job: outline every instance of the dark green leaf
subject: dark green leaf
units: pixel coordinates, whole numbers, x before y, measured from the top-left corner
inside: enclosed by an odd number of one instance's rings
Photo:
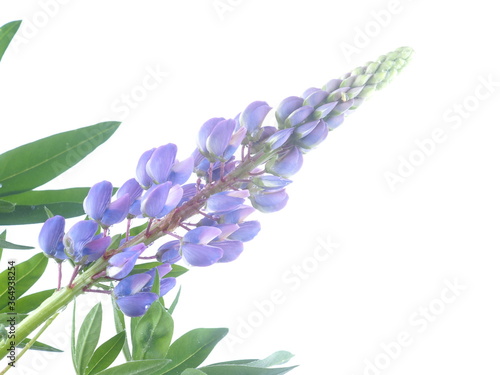
[[[92,308],[85,318],[79,331],[75,349],[75,369],[78,375],[83,375],[87,366],[98,343],[101,329],[102,317],[102,307],[100,303]]]
[[[14,211],[15,209],[15,204],[4,200],[0,200],[0,214],[5,213],[10,213]]]
[[[6,201],[17,205],[12,213],[0,213],[0,225],[20,225],[45,222],[50,217],[56,215],[60,215],[66,218],[84,215],[82,203],[90,188],[85,188],[73,188],[58,190],[27,191],[23,193],[10,195],[2,198]]]
[[[162,360],[147,360],[133,361],[107,369],[96,374],[97,375],[159,375],[163,374],[168,365],[170,361],[171,360],[166,359]]]
[[[1,61],[4,54],[11,41],[15,35],[19,28],[21,24],[21,21],[15,21],[8,23],[1,27],[0,30],[0,61]]]
[[[173,319],[163,306],[156,300],[142,317],[140,317],[132,333],[132,356],[134,360],[149,359],[165,359],[170,346],[173,332]]]
[[[19,264],[15,265],[16,298],[18,298],[24,294],[41,276],[45,270],[49,259],[42,253],[38,253],[28,260]],[[9,270],[7,269],[0,274],[0,308],[4,309],[8,304],[9,297],[8,292],[8,284]]]
[[[279,375],[284,374],[290,371],[298,366],[296,366],[277,368],[265,368],[253,367],[246,365],[215,365],[213,366],[201,367],[200,369],[208,375]]]
[[[187,369],[182,372],[181,375],[206,375],[203,371],[196,369],[194,369],[190,368],[192,369]]]
[[[126,330],[124,314],[123,313],[119,308],[114,299],[115,298],[111,298],[113,307],[113,313],[116,331],[121,332]],[[127,337],[125,334],[124,344],[122,350],[127,361],[131,361],[132,357],[129,350]]]
[[[93,375],[107,368],[112,364],[119,354],[122,349],[123,345],[125,341],[126,335],[125,331],[122,331],[98,347],[92,356],[88,364],[85,374],[88,375]]]
[[[14,244],[5,240],[1,239],[0,240],[0,247],[4,249],[24,250],[30,250],[35,248],[33,247],[27,246]]]
[[[15,306],[17,314],[26,314],[32,311],[37,308],[40,304],[48,298],[54,293],[55,289],[48,290],[37,292],[27,296],[25,296],[17,300]],[[4,307],[0,312],[0,313],[9,312],[8,307]]]
[[[199,328],[188,332],[175,341],[171,346],[167,356],[172,359],[172,361],[168,368],[167,375],[180,375],[186,368],[195,368],[201,364],[207,357],[219,341],[227,334],[228,330],[225,328]]]
[[[61,350],[53,347],[46,344],[35,341],[35,343],[31,346],[29,350],[34,350],[50,352],[64,352]],[[30,338],[27,338],[17,345],[18,348],[24,348],[26,344],[30,343]]]
[[[106,122],[54,135],[15,148],[0,155],[0,196],[6,196],[31,190],[51,180],[76,164],[109,138],[119,126],[119,122]]]

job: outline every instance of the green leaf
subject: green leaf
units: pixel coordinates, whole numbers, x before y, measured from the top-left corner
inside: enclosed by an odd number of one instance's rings
[[[29,350],[34,350],[50,352],[64,352],[61,350],[53,347],[43,343],[36,341],[35,342],[32,346],[31,346]],[[30,343],[30,338],[27,338],[17,345],[18,348],[24,348],[26,344]]]
[[[79,331],[75,349],[74,359],[75,363],[75,369],[78,375],[83,375],[87,366],[98,343],[101,329],[102,317],[102,307],[100,302],[91,309],[85,318]]]
[[[266,368],[254,367],[246,365],[215,365],[213,366],[201,367],[200,369],[208,375],[279,375],[284,374],[290,371],[298,366],[296,366],[277,368]]]
[[[155,267],[162,265],[162,263],[158,262],[151,262],[147,263],[144,263],[136,265],[132,270],[129,275],[131,275],[141,273],[149,270]],[[178,277],[187,272],[189,270],[188,269],[179,265],[173,264],[172,265],[172,270],[166,275],[162,278],[169,277]]]
[[[172,315],[178,303],[182,287],[179,287],[179,289],[172,303],[168,309],[169,313]]]
[[[10,325],[9,319],[11,319],[13,315],[12,314],[4,313],[0,313],[0,325],[2,325],[6,326]],[[16,314],[15,319],[16,324],[18,324],[28,316],[28,314]]]
[[[155,269],[155,274],[153,284],[151,290],[151,292],[157,294],[159,297],[160,295],[160,279],[158,271],[158,269]]]
[[[59,215],[68,218],[84,215],[82,203],[87,195],[90,188],[87,187],[83,188],[73,188],[58,190],[27,191],[23,193],[10,195],[3,197],[3,200],[16,205],[14,211],[10,213],[0,213],[0,225],[20,225],[45,222],[50,215]]]
[[[5,229],[0,235],[0,240],[5,240],[6,238],[7,231]],[[0,260],[1,260],[3,253],[3,248],[0,244]]]
[[[187,369],[182,372],[181,375],[205,375],[207,374],[202,371],[197,369],[195,369],[189,368],[191,369]]]
[[[0,240],[0,247],[5,249],[24,250],[29,250],[34,249],[34,247],[21,245],[14,244],[5,240],[1,239]]]
[[[8,23],[1,27],[0,30],[0,61],[1,61],[4,54],[11,41],[15,35],[19,28],[21,24],[21,21],[15,21]]]
[[[119,354],[125,342],[126,332],[122,331],[98,347],[92,356],[88,364],[85,374],[88,375],[93,375],[107,368],[112,364]]]
[[[27,296],[22,297],[16,301],[15,309],[18,314],[26,314],[32,311],[42,304],[41,303],[51,296],[54,293],[55,289],[48,290],[37,292]],[[0,313],[9,312],[8,307],[4,307],[0,312]]]
[[[113,307],[113,314],[114,318],[115,326],[117,332],[126,331],[125,320],[123,312],[120,310],[114,298],[111,298]],[[125,334],[124,346],[123,344],[122,350],[126,360],[130,361],[132,360],[132,356],[131,356],[128,344],[127,336]]]
[[[259,361],[256,359],[244,359],[240,360],[236,360],[220,362],[208,365],[206,367],[214,366],[219,365],[230,365],[228,364],[235,365],[248,365],[249,363]]]
[[[14,211],[15,209],[15,204],[4,200],[0,200],[0,214],[5,213],[10,213]]]
[[[168,365],[171,360],[165,359],[161,360],[145,360],[133,361],[129,362],[107,369],[96,374],[97,375],[159,375],[163,374]]]
[[[248,364],[248,366],[265,368],[283,364],[289,361],[294,355],[287,351],[277,351],[266,358],[262,360],[258,360]]]
[[[0,155],[0,196],[6,196],[31,190],[51,180],[76,164],[109,138],[116,130],[120,123],[116,122],[104,122],[98,124],[50,136],[21,146]]]
[[[15,275],[16,281],[15,295],[17,299],[24,294],[41,276],[45,270],[49,259],[42,253],[38,253],[26,261],[15,265]],[[8,304],[9,297],[8,292],[8,282],[9,272],[13,273],[7,269],[0,274],[0,308],[4,309]]]
[[[159,302],[155,301],[142,317],[140,317],[132,333],[132,356],[134,360],[149,359],[165,359],[170,346],[173,332],[173,320],[171,316]]]
[[[166,356],[173,359],[168,368],[167,375],[180,375],[186,368],[195,368],[201,364],[207,357],[216,345],[228,332],[228,328],[199,328],[188,332],[175,341],[171,346],[169,351]]]

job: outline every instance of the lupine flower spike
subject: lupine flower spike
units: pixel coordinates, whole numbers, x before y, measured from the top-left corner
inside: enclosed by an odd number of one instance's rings
[[[304,155],[316,147],[375,91],[383,87],[407,64],[413,52],[410,48],[402,47],[346,74],[340,78],[328,81],[322,88],[308,88],[302,95],[285,98],[274,110],[276,126],[264,126],[272,109],[265,101],[255,101],[233,118],[214,117],[203,123],[197,137],[197,147],[188,157],[179,162],[177,146],[171,142],[144,152],[140,157],[135,171],[137,176],[125,182],[112,201],[113,189],[111,182],[103,181],[93,186],[84,202],[84,210],[91,220],[79,221],[65,233],[65,219],[58,215],[48,219],[42,228],[39,238],[40,246],[46,255],[60,263],[69,258],[75,265],[74,277],[80,272],[82,267],[102,259],[94,276],[94,281],[119,280],[111,294],[125,315],[134,317],[143,315],[151,304],[174,287],[175,279],[168,276],[174,263],[184,262],[191,266],[204,267],[236,260],[243,252],[244,244],[254,238],[261,229],[259,221],[246,219],[256,210],[266,213],[278,211],[285,207],[289,198],[286,189],[305,162]],[[142,272],[134,268],[139,260],[152,257],[143,255],[153,248],[152,244],[165,235],[174,237],[151,252],[161,266]],[[127,231],[119,246],[109,249],[111,239],[108,233],[109,227],[127,219]],[[130,237],[130,221],[135,218],[148,220],[147,228],[139,234]],[[151,292],[156,271],[160,277],[160,295]]]

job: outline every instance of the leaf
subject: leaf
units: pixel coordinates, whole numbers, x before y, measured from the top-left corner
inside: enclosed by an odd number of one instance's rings
[[[78,375],[83,375],[87,366],[98,343],[101,329],[102,317],[102,308],[101,303],[97,303],[89,312],[85,318],[79,331],[75,349],[74,359],[75,365],[75,369]]]
[[[6,238],[7,231],[5,229],[0,235],[0,240],[5,240]],[[3,248],[0,244],[0,260],[1,260],[3,253]]]
[[[104,122],[98,124],[69,131],[50,136],[21,146],[0,155],[0,196],[6,196],[30,190],[51,180],[76,164],[109,138],[119,126],[120,122]]]
[[[228,332],[228,328],[200,328],[189,331],[178,339],[172,344],[168,353],[167,352],[167,357],[172,358],[172,361],[168,368],[167,375],[180,375],[182,371],[188,368],[195,368],[204,361],[216,345]]]
[[[38,253],[26,261],[15,265],[16,288],[15,290],[17,299],[22,295],[33,285],[34,285],[44,272],[48,262],[48,258],[42,253]],[[7,269],[0,274],[0,308],[4,308],[8,304],[9,296],[7,292],[8,290],[8,284],[9,270]]]
[[[10,213],[14,211],[15,209],[15,204],[4,200],[0,200],[0,214],[5,213]]]
[[[187,369],[182,372],[181,375],[205,375],[207,374],[202,371],[197,369],[189,368],[191,369]]]
[[[50,352],[64,352],[61,350],[53,347],[43,343],[37,341],[36,340],[32,346],[31,346],[29,350],[34,350]],[[20,348],[24,348],[26,344],[30,343],[30,338],[26,338],[20,343],[15,347]]]
[[[159,302],[155,301],[142,317],[140,317],[132,333],[132,356],[134,360],[149,359],[166,359],[173,333],[173,320],[171,316]]]
[[[123,312],[120,310],[114,299],[115,298],[111,298],[113,307],[113,314],[114,318],[115,326],[117,332],[126,331],[125,321]],[[127,337],[125,334],[125,338],[122,350],[126,360],[131,362],[132,358],[132,357],[129,350]]]
[[[0,313],[0,325],[2,325],[6,326],[10,325],[9,319],[11,319],[13,315],[12,314],[4,313]],[[18,324],[28,316],[28,314],[16,314],[15,319],[15,323]]]
[[[34,247],[21,245],[14,244],[5,240],[1,239],[0,240],[0,247],[6,249],[25,250],[29,250],[34,249]]]
[[[126,331],[121,331],[96,349],[89,362],[85,374],[88,375],[93,375],[107,368],[112,364],[119,354],[125,342],[126,336]]]
[[[208,375],[279,375],[284,374],[290,371],[298,366],[296,366],[277,368],[266,368],[254,367],[246,365],[215,365],[213,366],[201,367],[200,369]]]
[[[248,364],[248,366],[265,368],[269,367],[283,364],[289,361],[294,355],[289,352],[285,351],[277,351],[266,358],[262,360],[258,360]]]
[[[15,35],[19,28],[21,24],[21,21],[15,21],[8,23],[1,27],[0,30],[0,61],[1,61],[4,54],[11,41]]]
[[[132,270],[129,275],[131,275],[141,273],[149,270],[155,267],[162,265],[164,263],[156,262],[151,262],[147,263],[144,263],[136,265]],[[188,269],[179,265],[173,264],[172,265],[172,270],[162,278],[169,277],[178,277],[187,272],[189,270]]]
[[[86,187],[84,188],[73,188],[58,190],[27,191],[23,193],[10,195],[3,197],[5,201],[15,205],[14,211],[10,213],[0,213],[0,225],[20,225],[45,222],[49,216],[47,210],[53,215],[60,215],[66,218],[80,216],[84,214],[82,203],[87,195],[90,188]]]
[[[172,303],[168,309],[169,313],[172,315],[179,300],[180,295],[182,287],[179,287],[179,289]]]
[[[162,375],[170,362],[170,360],[164,359],[162,360],[147,360],[131,361],[115,367],[107,369],[96,374],[97,375]]]
[[[16,301],[15,309],[17,314],[26,314],[32,311],[42,304],[41,303],[51,296],[54,293],[55,289],[48,290],[37,292],[27,296],[25,296]],[[0,312],[0,313],[9,312],[8,307],[4,307]]]

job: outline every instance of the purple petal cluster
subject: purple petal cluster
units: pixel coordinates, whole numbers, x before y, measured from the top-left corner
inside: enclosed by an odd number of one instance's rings
[[[84,265],[92,262],[102,257],[111,243],[111,237],[105,236],[101,233],[96,235],[98,227],[98,222],[90,220],[76,222],[63,237],[64,249],[68,258],[72,259],[76,265]]]
[[[120,281],[114,288],[113,295],[120,310],[126,315],[130,317],[136,317],[144,315],[154,301],[165,294],[174,287],[176,282],[175,278],[162,278],[171,271],[171,266],[166,264],[152,269],[147,272],[129,276]],[[160,295],[151,292],[156,272],[158,272],[160,279]]]
[[[122,222],[127,216],[131,203],[131,197],[128,193],[122,194],[115,201],[111,202],[111,200],[113,193],[113,187],[111,183],[107,181],[102,181],[102,182],[95,184],[90,190],[83,203],[85,213],[91,218],[99,223],[103,228],[107,228],[114,224]]]

